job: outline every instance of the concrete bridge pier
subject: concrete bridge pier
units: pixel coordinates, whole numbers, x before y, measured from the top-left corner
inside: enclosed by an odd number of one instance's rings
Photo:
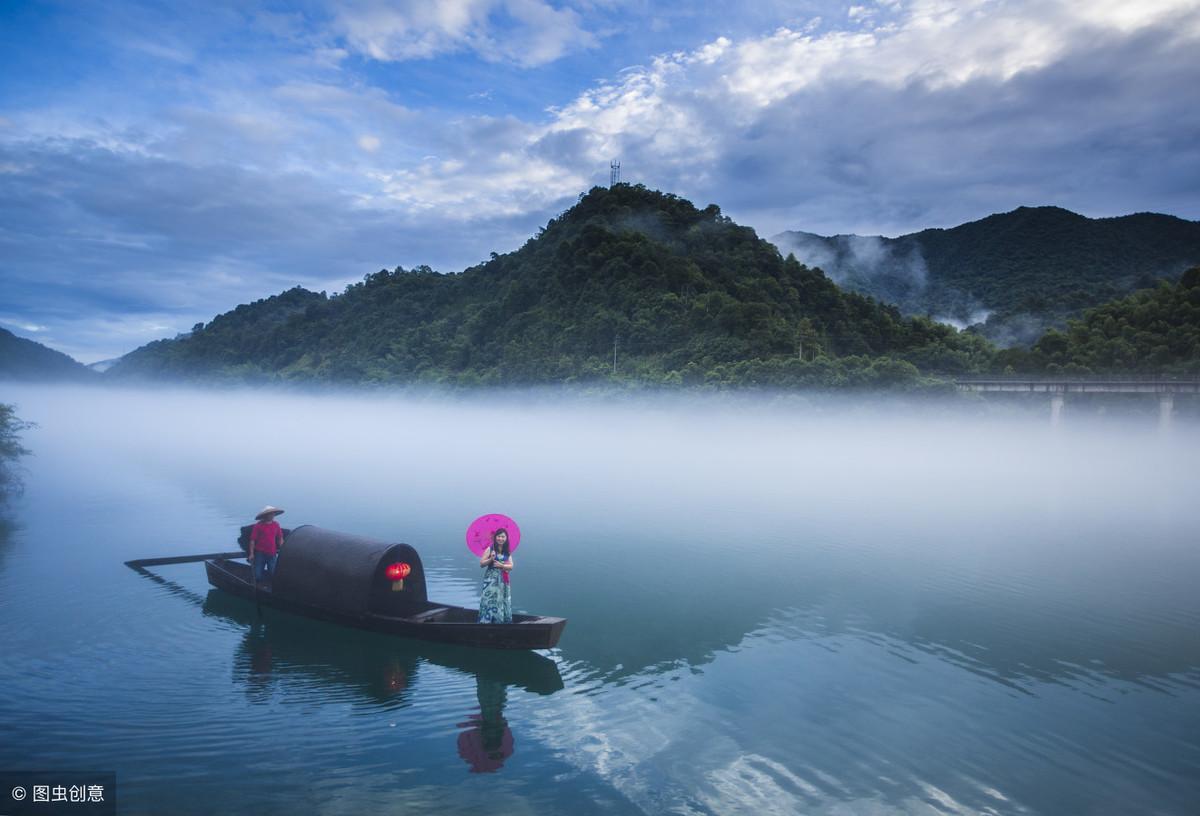
[[[1061,421],[1061,417],[1065,401],[1065,391],[1056,391],[1051,393],[1051,423],[1052,427],[1058,427]]]
[[[1171,392],[1160,392],[1159,397],[1159,430],[1166,431],[1170,429],[1173,410],[1174,394]]]

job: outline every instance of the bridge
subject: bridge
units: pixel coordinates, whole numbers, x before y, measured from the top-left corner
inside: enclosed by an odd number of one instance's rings
[[[1169,427],[1174,407],[1174,399],[1176,394],[1200,394],[1200,379],[1177,379],[1165,377],[1056,377],[1028,377],[997,376],[961,378],[955,379],[956,385],[962,391],[995,392],[1043,393],[1050,396],[1052,425],[1059,425],[1066,396],[1071,393],[1137,393],[1157,395],[1159,400],[1159,425],[1164,429]]]

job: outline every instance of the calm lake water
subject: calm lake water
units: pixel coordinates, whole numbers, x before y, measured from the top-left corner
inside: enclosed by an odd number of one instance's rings
[[[25,495],[9,503],[0,535],[0,770],[115,770],[121,813],[868,814],[1188,814],[1200,812],[1200,505],[1196,500],[1200,433],[1186,420],[1160,435],[1152,413],[1126,420],[1071,416],[1053,433],[1046,413],[929,407],[779,404],[764,399],[621,402],[380,397],[7,388],[0,395],[40,427],[26,433]],[[285,527],[305,523],[413,544],[424,558],[431,599],[473,605],[480,571],[462,542],[466,524],[485,511],[512,514],[524,529],[512,585],[516,608],[570,619],[557,650],[514,654],[424,645],[263,611],[208,587],[201,564],[157,568],[155,581],[122,566],[130,558],[233,549],[235,530],[266,502],[286,507]]]

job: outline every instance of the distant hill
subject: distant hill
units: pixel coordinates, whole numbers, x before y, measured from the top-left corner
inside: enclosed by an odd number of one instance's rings
[[[1114,218],[1091,219],[1058,207],[1023,207],[948,229],[929,229],[896,238],[849,235],[828,237],[802,232],[784,232],[771,239],[785,253],[792,252],[804,264],[820,267],[843,287],[898,305],[905,314],[924,314],[961,325],[980,324],[978,331],[1000,345],[1030,344],[1049,327],[1064,327],[1066,318],[1164,279],[1174,280],[1189,266],[1200,263],[1200,223],[1165,215],[1144,213]]]
[[[999,370],[1011,369],[1015,373],[1040,372],[1079,374],[1124,374],[1137,373],[1200,376],[1200,265],[1185,272],[1178,283],[1161,282],[1153,288],[1136,292],[1119,300],[1085,311],[1082,319],[1069,321],[1065,332],[1050,330],[1029,349],[1013,348],[999,352],[993,365]]]
[[[97,375],[69,356],[28,339],[18,337],[8,330],[0,328],[0,380],[36,381],[94,381]]]
[[[460,274],[443,275],[426,268],[376,272],[334,297],[294,289],[223,314],[185,337],[149,344],[123,357],[104,377],[165,377],[230,381],[431,382],[459,384],[604,383],[786,385],[844,386],[918,383],[922,372],[977,371],[991,360],[991,349],[979,338],[921,318],[904,318],[896,308],[840,289],[819,271],[782,257],[775,247],[722,215],[714,204],[700,210],[685,199],[623,183],[612,188],[594,188],[515,252],[497,256]]]

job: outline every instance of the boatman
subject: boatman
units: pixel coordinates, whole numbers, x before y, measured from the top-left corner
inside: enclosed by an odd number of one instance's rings
[[[283,509],[268,505],[256,515],[256,521],[250,533],[247,559],[253,566],[256,582],[270,584],[276,570],[279,549],[283,541],[282,529],[274,518],[283,513]]]

